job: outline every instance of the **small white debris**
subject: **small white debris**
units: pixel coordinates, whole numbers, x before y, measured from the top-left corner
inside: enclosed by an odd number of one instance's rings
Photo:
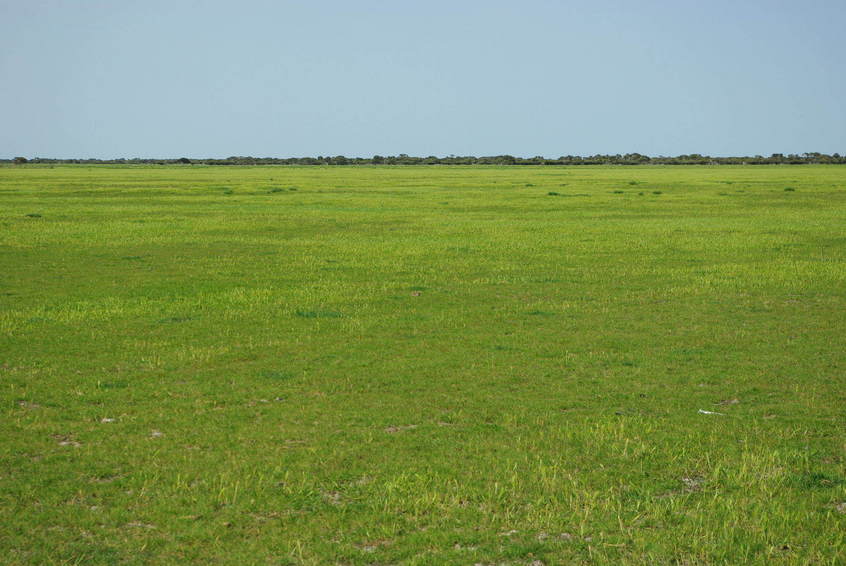
[[[342,502],[342,494],[338,492],[325,492],[321,495],[323,495],[324,500],[333,505],[340,505]]]
[[[727,416],[723,413],[710,411],[700,409],[699,408],[698,413],[708,415],[714,415]]]
[[[112,423],[116,421],[116,419],[107,417],[102,419],[101,418],[101,423]]]
[[[700,491],[705,479],[699,476],[694,476],[692,477],[685,477],[681,478],[681,482],[685,485],[685,491],[688,492]]]
[[[157,430],[153,430],[150,435],[151,437],[156,438],[164,436],[165,435],[161,432]]]

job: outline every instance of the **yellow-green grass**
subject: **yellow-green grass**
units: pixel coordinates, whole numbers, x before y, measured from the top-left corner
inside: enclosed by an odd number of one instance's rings
[[[846,557],[846,167],[204,167],[0,167],[0,561],[13,564],[738,564],[841,564]]]

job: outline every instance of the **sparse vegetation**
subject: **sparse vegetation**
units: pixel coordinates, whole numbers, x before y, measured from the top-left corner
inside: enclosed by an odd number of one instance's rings
[[[220,166],[295,165],[304,166],[391,165],[458,165],[589,166],[617,165],[636,166],[661,165],[686,165],[703,166],[726,165],[775,165],[846,164],[846,157],[836,153],[830,155],[816,152],[798,154],[773,154],[768,157],[760,156],[711,156],[696,154],[686,154],[675,156],[658,156],[652,157],[636,153],[624,154],[599,154],[590,156],[524,157],[508,155],[484,156],[411,156],[404,154],[393,156],[353,157],[338,156],[296,157],[268,157],[234,156],[223,159],[208,158],[202,159],[163,159],[125,158],[104,160],[100,159],[73,159],[33,158],[31,162],[39,164],[90,164],[149,165],[191,164]],[[10,161],[0,159],[0,164]],[[639,181],[629,181],[632,186]],[[728,185],[733,181],[725,181]]]

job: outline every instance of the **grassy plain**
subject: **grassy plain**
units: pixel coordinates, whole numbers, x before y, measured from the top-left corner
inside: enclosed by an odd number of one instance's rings
[[[0,167],[0,561],[13,564],[580,564],[843,564],[846,540],[846,167],[225,167]]]

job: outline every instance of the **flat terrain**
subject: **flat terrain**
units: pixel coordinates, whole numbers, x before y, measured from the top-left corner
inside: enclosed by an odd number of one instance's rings
[[[846,564],[846,167],[212,167],[6,166],[0,173],[0,561],[12,564],[544,564]]]

